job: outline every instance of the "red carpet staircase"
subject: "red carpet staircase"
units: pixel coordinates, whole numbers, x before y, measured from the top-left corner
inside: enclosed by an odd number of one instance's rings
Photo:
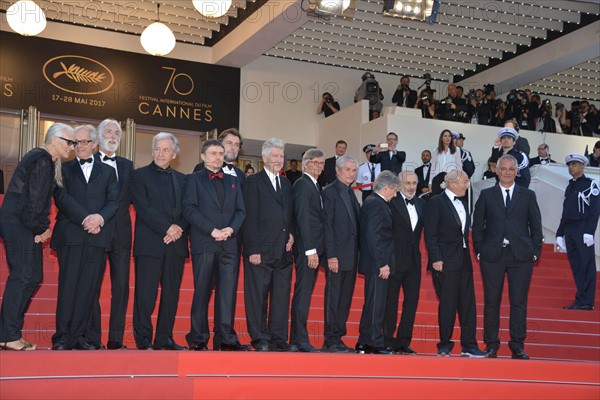
[[[58,268],[54,252],[45,248],[44,283],[32,300],[25,319],[24,338],[38,345],[39,350],[32,352],[0,352],[0,399],[61,398],[65,399],[144,398],[169,399],[205,398],[331,398],[541,398],[600,399],[600,312],[562,310],[562,306],[572,303],[575,290],[566,255],[553,252],[552,246],[546,244],[540,264],[535,267],[529,296],[528,333],[525,350],[533,359],[529,361],[510,360],[508,346],[508,301],[506,289],[502,307],[500,358],[479,360],[456,357],[444,358],[434,357],[437,338],[437,304],[430,277],[424,270],[420,300],[412,345],[420,356],[393,356],[342,354],[257,353],[136,351],[132,333],[133,266],[125,342],[129,349],[124,351],[81,351],[53,352],[48,350],[54,331]],[[193,285],[191,265],[188,261],[185,269],[175,330],[175,341],[185,345],[185,335],[188,331]],[[321,347],[323,339],[323,294],[325,279],[321,271],[314,292],[309,324],[312,345]],[[358,327],[363,299],[363,278],[358,278],[348,325],[347,345],[354,346],[358,336]],[[249,343],[245,322],[242,275],[238,295],[236,329],[242,343]],[[474,264],[478,317],[478,340],[482,340],[483,293],[479,265]],[[106,273],[101,295],[103,329],[107,330],[110,299],[110,275]],[[4,249],[0,246],[0,293],[4,292],[7,270]],[[600,303],[597,292],[596,305]]]

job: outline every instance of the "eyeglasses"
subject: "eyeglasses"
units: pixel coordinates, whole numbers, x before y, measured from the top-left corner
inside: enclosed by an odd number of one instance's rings
[[[325,162],[321,162],[312,160],[310,162],[314,164],[315,165],[320,166],[324,166],[325,164]]]
[[[76,146],[78,142],[76,141],[75,141],[61,137],[56,136],[58,137],[56,138],[62,139],[60,140],[66,141],[68,146],[72,146],[74,147]]]
[[[90,143],[94,142],[91,140],[80,140],[75,142],[76,144],[80,144],[86,146]]]

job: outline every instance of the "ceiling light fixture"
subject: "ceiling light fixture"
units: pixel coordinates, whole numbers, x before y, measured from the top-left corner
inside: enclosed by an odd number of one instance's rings
[[[221,17],[227,13],[232,4],[232,0],[192,0],[192,2],[197,11],[203,15],[210,18],[216,18]]]
[[[6,18],[9,25],[14,31],[24,36],[34,36],[42,32],[46,26],[46,18],[44,12],[37,4],[30,0],[19,0],[11,5],[6,11]]]
[[[356,6],[355,4],[357,0],[308,0],[308,9],[305,10],[309,16],[314,16],[323,18],[327,20],[331,17],[353,18],[356,10]]]
[[[432,25],[436,21],[440,6],[440,0],[385,0],[384,2],[383,15],[387,16],[410,19],[424,21],[425,21]]]
[[[170,53],[174,49],[176,42],[173,32],[164,24],[160,22],[159,12],[160,4],[157,4],[157,20],[146,28],[143,32],[140,38],[140,41],[145,51],[152,55],[159,56],[164,56]]]

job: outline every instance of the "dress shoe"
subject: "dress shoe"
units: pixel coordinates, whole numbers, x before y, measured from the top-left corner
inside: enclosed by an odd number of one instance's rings
[[[190,350],[197,351],[208,351],[208,348],[206,343],[197,343],[199,344],[192,345],[190,346]]]
[[[486,348],[485,352],[487,356],[487,358],[496,358],[498,357],[497,352],[498,352],[498,348],[494,347],[488,347],[490,348]]]
[[[391,355],[396,354],[394,349],[390,348],[380,347],[370,347],[369,349],[369,353],[372,354],[380,354]]]
[[[357,343],[355,347],[355,349],[356,353],[361,354],[366,354],[368,346],[366,345],[361,343]]]
[[[98,341],[99,342],[85,342],[88,344],[94,347],[95,350],[105,350],[106,348],[102,343]]]
[[[336,344],[326,347],[325,347],[321,350],[333,353],[344,353],[353,352],[353,350],[349,348],[342,343],[338,344]]]
[[[82,340],[77,340],[73,346],[74,351],[75,350],[96,350],[96,347]]]
[[[113,342],[109,341],[108,343],[107,341],[107,349],[111,350],[115,350],[126,349],[126,346],[121,342]]]
[[[162,345],[156,345],[156,344],[153,346],[154,350],[164,350],[179,351],[186,350],[186,347],[178,345],[173,341],[171,341],[167,343]]]
[[[315,348],[309,343],[302,343],[295,345],[297,348],[297,351],[300,352],[314,353],[319,352],[319,350]],[[290,345],[290,347],[294,346],[294,345]]]
[[[477,347],[473,347],[475,348],[463,348],[461,353],[461,357],[476,358],[485,358],[488,354],[483,351],[482,351]]]
[[[220,351],[248,351],[251,347],[247,345],[243,345],[238,342],[239,343],[231,344],[221,343],[220,346]]]
[[[512,359],[516,359],[527,360],[529,359],[529,357],[526,353],[521,350],[517,350],[519,351],[513,351],[512,354]]]
[[[442,357],[448,357],[450,354],[450,349],[446,347],[440,347],[437,352],[437,356]]]
[[[291,352],[298,351],[298,348],[290,345],[286,342],[281,340],[274,343],[273,344],[271,350],[279,352]]]
[[[594,310],[594,306],[590,305],[577,305],[572,308],[572,309],[577,310],[593,311]]]
[[[65,345],[67,344],[63,341],[58,341],[52,345],[52,350],[71,350]]]
[[[254,344],[253,345],[255,351],[262,352],[266,352],[270,351],[269,344],[269,343],[263,340],[261,340]]]
[[[407,345],[403,345],[405,346],[400,346],[397,348],[395,350],[396,353],[402,355],[417,355],[417,352],[415,351]]]

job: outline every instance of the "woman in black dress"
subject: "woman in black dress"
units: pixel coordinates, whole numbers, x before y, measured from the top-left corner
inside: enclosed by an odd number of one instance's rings
[[[51,126],[46,133],[45,144],[28,152],[20,161],[8,186],[0,211],[0,235],[4,240],[7,261],[10,272],[5,287],[0,314],[0,350],[35,350],[36,346],[23,339],[22,332],[25,311],[33,294],[42,280],[43,275],[42,256],[42,244],[51,236],[49,215],[52,195],[56,186],[62,186],[60,159],[68,157],[75,144],[73,129],[67,125],[58,123]]]

